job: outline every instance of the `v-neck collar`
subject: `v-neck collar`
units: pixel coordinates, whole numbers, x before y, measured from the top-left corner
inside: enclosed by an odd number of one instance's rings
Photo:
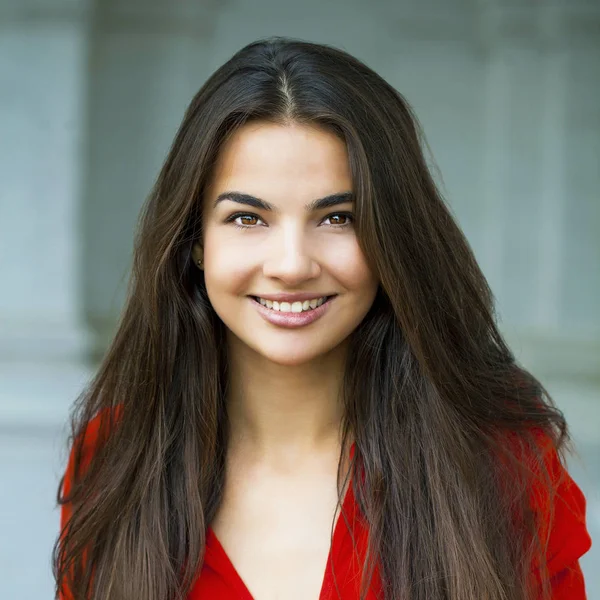
[[[349,529],[343,516],[345,515],[351,528],[354,524],[356,507],[353,490],[352,479],[350,479],[342,503],[342,510],[337,516],[331,545],[326,564],[319,596],[319,600],[324,600],[328,599],[333,588],[332,573],[332,563],[336,561],[345,536],[349,534]],[[255,600],[233,564],[211,526],[209,525],[206,532],[206,549],[204,561],[211,568],[222,575],[226,582],[233,587],[240,600]],[[352,460],[355,450],[355,442],[353,442],[350,449],[350,460]]]

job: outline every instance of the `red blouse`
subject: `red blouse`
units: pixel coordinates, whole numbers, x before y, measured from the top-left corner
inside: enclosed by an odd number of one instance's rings
[[[560,463],[557,452],[553,450],[548,455],[550,470],[558,484],[554,519],[551,524],[546,518],[542,535],[549,529],[550,539],[547,559],[553,593],[552,600],[587,600],[583,576],[578,559],[591,548],[591,538],[586,527],[586,500],[581,490]],[[350,531],[341,513],[337,520],[318,600],[359,600],[360,576],[366,553],[368,528],[356,502],[350,484],[343,501],[343,507],[355,539],[354,548]],[[206,533],[206,549],[205,558],[196,581],[187,600],[254,600],[250,592],[210,526]],[[547,490],[537,489],[532,492],[532,504],[535,510],[547,512],[549,495]],[[98,434],[99,414],[89,423],[85,439],[85,448],[92,449]],[[378,568],[376,567],[367,600],[375,600],[381,595],[381,582]],[[63,491],[68,494],[71,487],[74,466],[72,451],[65,475]],[[61,527],[65,525],[70,515],[70,504],[61,505]],[[84,469],[92,454],[84,451],[83,463]],[[66,594],[59,595],[60,600],[73,600],[68,589]],[[350,452],[351,459],[356,447],[352,444]]]
[[[319,600],[339,599],[346,600],[359,598],[361,569],[366,555],[368,529],[355,501],[351,483],[347,489],[342,506],[350,528],[346,524],[341,512],[335,525],[331,548],[326,564]],[[211,598],[218,598],[224,600],[254,600],[251,594],[232,563],[211,527],[209,525],[207,533],[205,561],[198,579],[187,600],[203,600]],[[376,567],[366,600],[375,600],[381,596],[381,581]],[[353,549],[350,527],[354,534],[356,547]],[[350,459],[354,456],[355,446],[353,442],[350,451]],[[336,583],[339,590],[339,597],[336,592]],[[332,565],[335,571],[335,581],[332,569]]]

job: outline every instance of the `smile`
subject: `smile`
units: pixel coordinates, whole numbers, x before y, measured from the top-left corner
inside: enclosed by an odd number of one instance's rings
[[[292,303],[272,301],[258,297],[252,297],[258,302],[269,309],[285,313],[298,313],[313,310],[325,303],[332,296],[324,296],[324,297],[307,300],[303,302],[297,301]]]
[[[316,299],[309,301],[289,303],[285,302],[278,303],[264,300],[253,296],[249,296],[250,301],[255,308],[266,321],[277,326],[287,328],[296,328],[305,326],[314,322],[327,313],[337,296],[332,296]],[[271,303],[271,307],[268,307],[267,302]],[[308,304],[307,309],[303,308]]]

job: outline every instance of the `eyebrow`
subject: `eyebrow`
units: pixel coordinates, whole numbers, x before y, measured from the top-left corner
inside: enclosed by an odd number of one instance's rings
[[[260,210],[276,212],[279,211],[275,206],[266,201],[249,194],[232,191],[220,194],[216,199],[214,203],[215,208],[220,202],[228,200],[241,204],[248,205]],[[305,205],[305,211],[310,212],[325,209],[341,204],[353,202],[353,192],[343,192],[329,195],[322,198],[316,199]]]

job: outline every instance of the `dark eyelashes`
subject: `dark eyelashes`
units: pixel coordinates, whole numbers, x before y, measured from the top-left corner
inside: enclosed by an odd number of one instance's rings
[[[253,213],[243,212],[238,212],[233,214],[226,219],[225,223],[233,222],[234,226],[239,229],[250,229],[256,227],[256,225],[240,225],[234,221],[239,217],[252,217],[260,221],[261,217]],[[349,212],[334,212],[336,213],[331,213],[324,217],[325,220],[335,216],[344,216],[348,218],[349,222],[342,224],[337,224],[329,225],[329,227],[336,229],[341,229],[349,226],[354,223],[354,215]]]

